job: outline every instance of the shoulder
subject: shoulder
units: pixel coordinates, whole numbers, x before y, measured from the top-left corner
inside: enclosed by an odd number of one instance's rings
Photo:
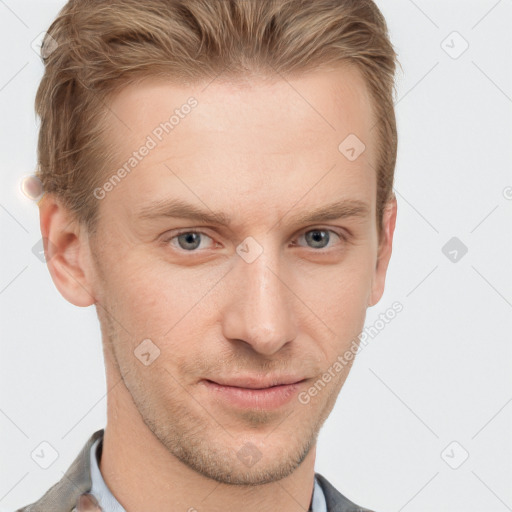
[[[374,512],[369,509],[360,506],[354,503],[344,496],[324,477],[320,473],[315,473],[316,477],[324,492],[327,508],[327,512]]]

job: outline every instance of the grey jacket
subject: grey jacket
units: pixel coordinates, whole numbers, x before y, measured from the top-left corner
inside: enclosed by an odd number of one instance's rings
[[[92,485],[90,471],[90,450],[93,443],[103,435],[104,429],[100,429],[93,434],[86,443],[61,480],[52,486],[38,501],[17,510],[16,512],[71,512],[76,507],[78,498],[82,493],[90,491]],[[315,474],[324,492],[328,512],[372,512],[353,503],[341,494],[320,474]]]

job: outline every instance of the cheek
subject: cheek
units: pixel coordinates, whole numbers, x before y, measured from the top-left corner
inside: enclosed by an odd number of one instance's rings
[[[328,265],[321,267],[301,267],[293,277],[298,296],[307,299],[307,303],[321,311],[330,319],[348,320],[358,316],[356,312],[367,309],[367,297],[370,289],[374,271],[373,257],[367,249],[361,247],[350,254],[341,262],[336,265]]]
[[[371,289],[373,263],[370,256],[359,254],[357,258],[347,260],[345,264],[325,268],[315,271],[314,275],[301,273],[296,279],[296,294],[313,310],[314,316],[302,304],[297,304],[297,308],[303,312],[303,329],[307,331],[311,338],[317,341],[321,346],[327,360],[332,361],[356,340],[364,327],[369,294]]]
[[[199,339],[205,335],[199,330],[206,325],[212,312],[211,302],[215,292],[210,291],[225,273],[226,269],[179,267],[146,254],[136,254],[135,248],[125,260],[122,267],[108,276],[109,302],[116,304],[116,318],[128,332],[131,339],[140,341],[146,338],[152,339],[165,350],[180,352],[190,345],[189,341],[195,336]]]

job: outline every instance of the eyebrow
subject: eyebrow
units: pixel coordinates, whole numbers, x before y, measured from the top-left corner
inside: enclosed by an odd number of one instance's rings
[[[162,200],[151,203],[141,208],[136,214],[137,218],[149,220],[160,218],[176,218],[187,219],[202,223],[220,225],[229,227],[233,222],[228,214],[221,212],[213,212],[207,209],[203,209],[179,199],[172,200]],[[292,216],[291,221],[294,224],[302,224],[322,222],[352,217],[366,218],[370,213],[370,207],[366,202],[354,199],[347,199],[338,201]],[[288,216],[287,212],[283,217]]]

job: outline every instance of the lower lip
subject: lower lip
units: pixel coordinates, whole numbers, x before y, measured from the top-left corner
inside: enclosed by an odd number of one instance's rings
[[[282,406],[290,402],[297,392],[299,386],[303,381],[287,385],[281,385],[268,388],[258,389],[254,389],[220,385],[211,381],[205,380],[204,383],[210,391],[222,400],[240,408],[274,409]]]

